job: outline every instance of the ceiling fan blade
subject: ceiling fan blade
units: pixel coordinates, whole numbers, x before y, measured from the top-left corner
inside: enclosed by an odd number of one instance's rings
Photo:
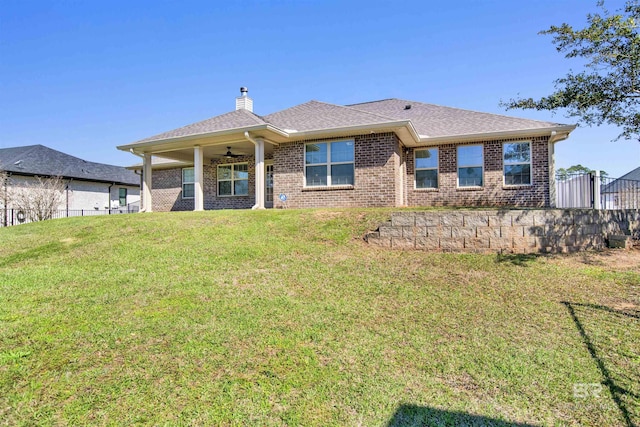
[[[240,157],[243,155],[241,154],[235,154],[231,152],[231,147],[227,147],[227,152],[224,156],[224,157],[229,158],[235,158]]]

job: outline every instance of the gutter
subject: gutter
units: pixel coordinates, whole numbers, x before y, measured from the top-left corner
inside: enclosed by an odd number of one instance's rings
[[[227,129],[218,131],[206,132],[184,136],[166,138],[118,146],[116,148],[123,151],[128,151],[139,156],[139,154],[134,152],[134,148],[138,148],[150,146],[156,147],[160,144],[162,145],[209,137],[210,136],[224,136],[244,132],[266,130],[273,132],[283,137],[288,138],[290,134],[270,124],[260,124],[260,125],[238,128]]]
[[[134,147],[137,149],[145,147],[154,147],[154,154],[163,151],[163,146],[183,142],[209,137],[222,137],[233,134],[244,133],[244,139],[253,142],[245,136],[250,132],[261,131],[265,130],[273,132],[282,137],[288,140],[307,139],[325,135],[329,136],[338,132],[357,134],[359,132],[369,132],[375,130],[405,128],[417,145],[421,139],[411,120],[397,120],[364,125],[359,125],[304,131],[284,130],[269,124],[202,133],[179,137],[175,137],[125,145],[116,147],[117,149],[129,152],[140,157],[142,156],[134,151]],[[167,151],[172,151],[172,148],[168,148]]]
[[[365,125],[348,126],[342,127],[322,129],[306,131],[297,131],[289,133],[291,137],[300,138],[312,138],[327,134],[334,134],[337,132],[341,132],[355,134],[359,132],[368,132],[376,130],[406,128],[416,144],[421,141],[420,135],[418,133],[410,120],[399,120],[397,121],[393,121],[377,123]]]
[[[549,135],[565,134],[567,135],[575,129],[577,125],[566,125],[547,128],[543,128],[527,129],[511,131],[489,132],[474,134],[466,134],[435,137],[429,137],[423,136],[420,141],[430,144],[436,144],[445,143],[479,141],[485,140],[502,139],[517,137],[544,136]],[[561,139],[559,138],[555,141],[559,141],[567,137]]]

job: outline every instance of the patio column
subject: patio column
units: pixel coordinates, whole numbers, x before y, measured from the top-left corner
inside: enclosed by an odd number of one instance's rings
[[[264,140],[258,137],[255,141],[255,204],[254,209],[265,209],[265,174],[264,151]]]
[[[204,161],[203,154],[203,148],[200,146],[195,146],[194,149],[194,211],[200,211],[204,210],[203,178],[203,165]]]
[[[145,153],[143,156],[143,176],[142,189],[143,205],[142,207],[145,212],[152,212],[152,196],[151,192],[152,188],[152,155],[149,153]]]

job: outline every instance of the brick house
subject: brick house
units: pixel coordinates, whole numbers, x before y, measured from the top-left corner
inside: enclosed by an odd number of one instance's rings
[[[264,116],[253,113],[253,100],[248,97],[246,88],[242,88],[234,111],[117,148],[142,157],[143,183],[143,206],[146,211],[193,210],[232,208],[297,207],[493,206],[545,207],[553,205],[554,144],[567,138],[575,126],[510,117],[397,99],[388,99],[344,106],[312,101]]]

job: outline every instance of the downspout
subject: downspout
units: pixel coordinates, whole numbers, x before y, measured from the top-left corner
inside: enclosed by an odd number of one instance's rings
[[[73,178],[71,178],[67,183],[65,190],[66,190],[65,193],[66,202],[65,200],[66,210],[66,217],[69,217],[69,195],[70,185],[73,180]]]
[[[142,195],[143,179],[143,175],[141,171],[140,176],[140,197],[141,195],[140,204],[140,208],[138,212],[142,213],[146,211],[146,208],[143,208],[142,199],[143,193]],[[143,159],[144,162],[144,156],[137,153],[132,149],[129,149],[130,153]]]
[[[3,184],[4,186],[4,190],[3,194],[4,198],[3,200],[4,216],[4,221],[2,225],[7,226],[8,226],[8,200],[9,202],[8,195],[8,183],[11,176],[11,172],[7,173],[7,174]]]
[[[569,137],[569,133],[561,134],[563,135],[558,136],[556,131],[552,131],[549,138],[548,143],[548,153],[549,175],[549,205],[552,209],[556,207],[556,192],[555,169],[555,143],[560,141],[565,140]]]
[[[112,183],[108,188],[108,212],[109,216],[111,212],[111,189],[115,184],[116,183]]]
[[[252,143],[253,143],[257,150],[259,143],[252,137],[250,135],[248,131],[245,131],[244,134],[245,138]],[[254,169],[256,170],[255,175],[256,175],[255,179],[256,181],[258,180],[257,161],[258,161],[257,156],[253,156],[255,157],[254,162]],[[252,206],[251,210],[259,209],[258,198],[258,194],[255,195],[256,199],[256,203]]]

